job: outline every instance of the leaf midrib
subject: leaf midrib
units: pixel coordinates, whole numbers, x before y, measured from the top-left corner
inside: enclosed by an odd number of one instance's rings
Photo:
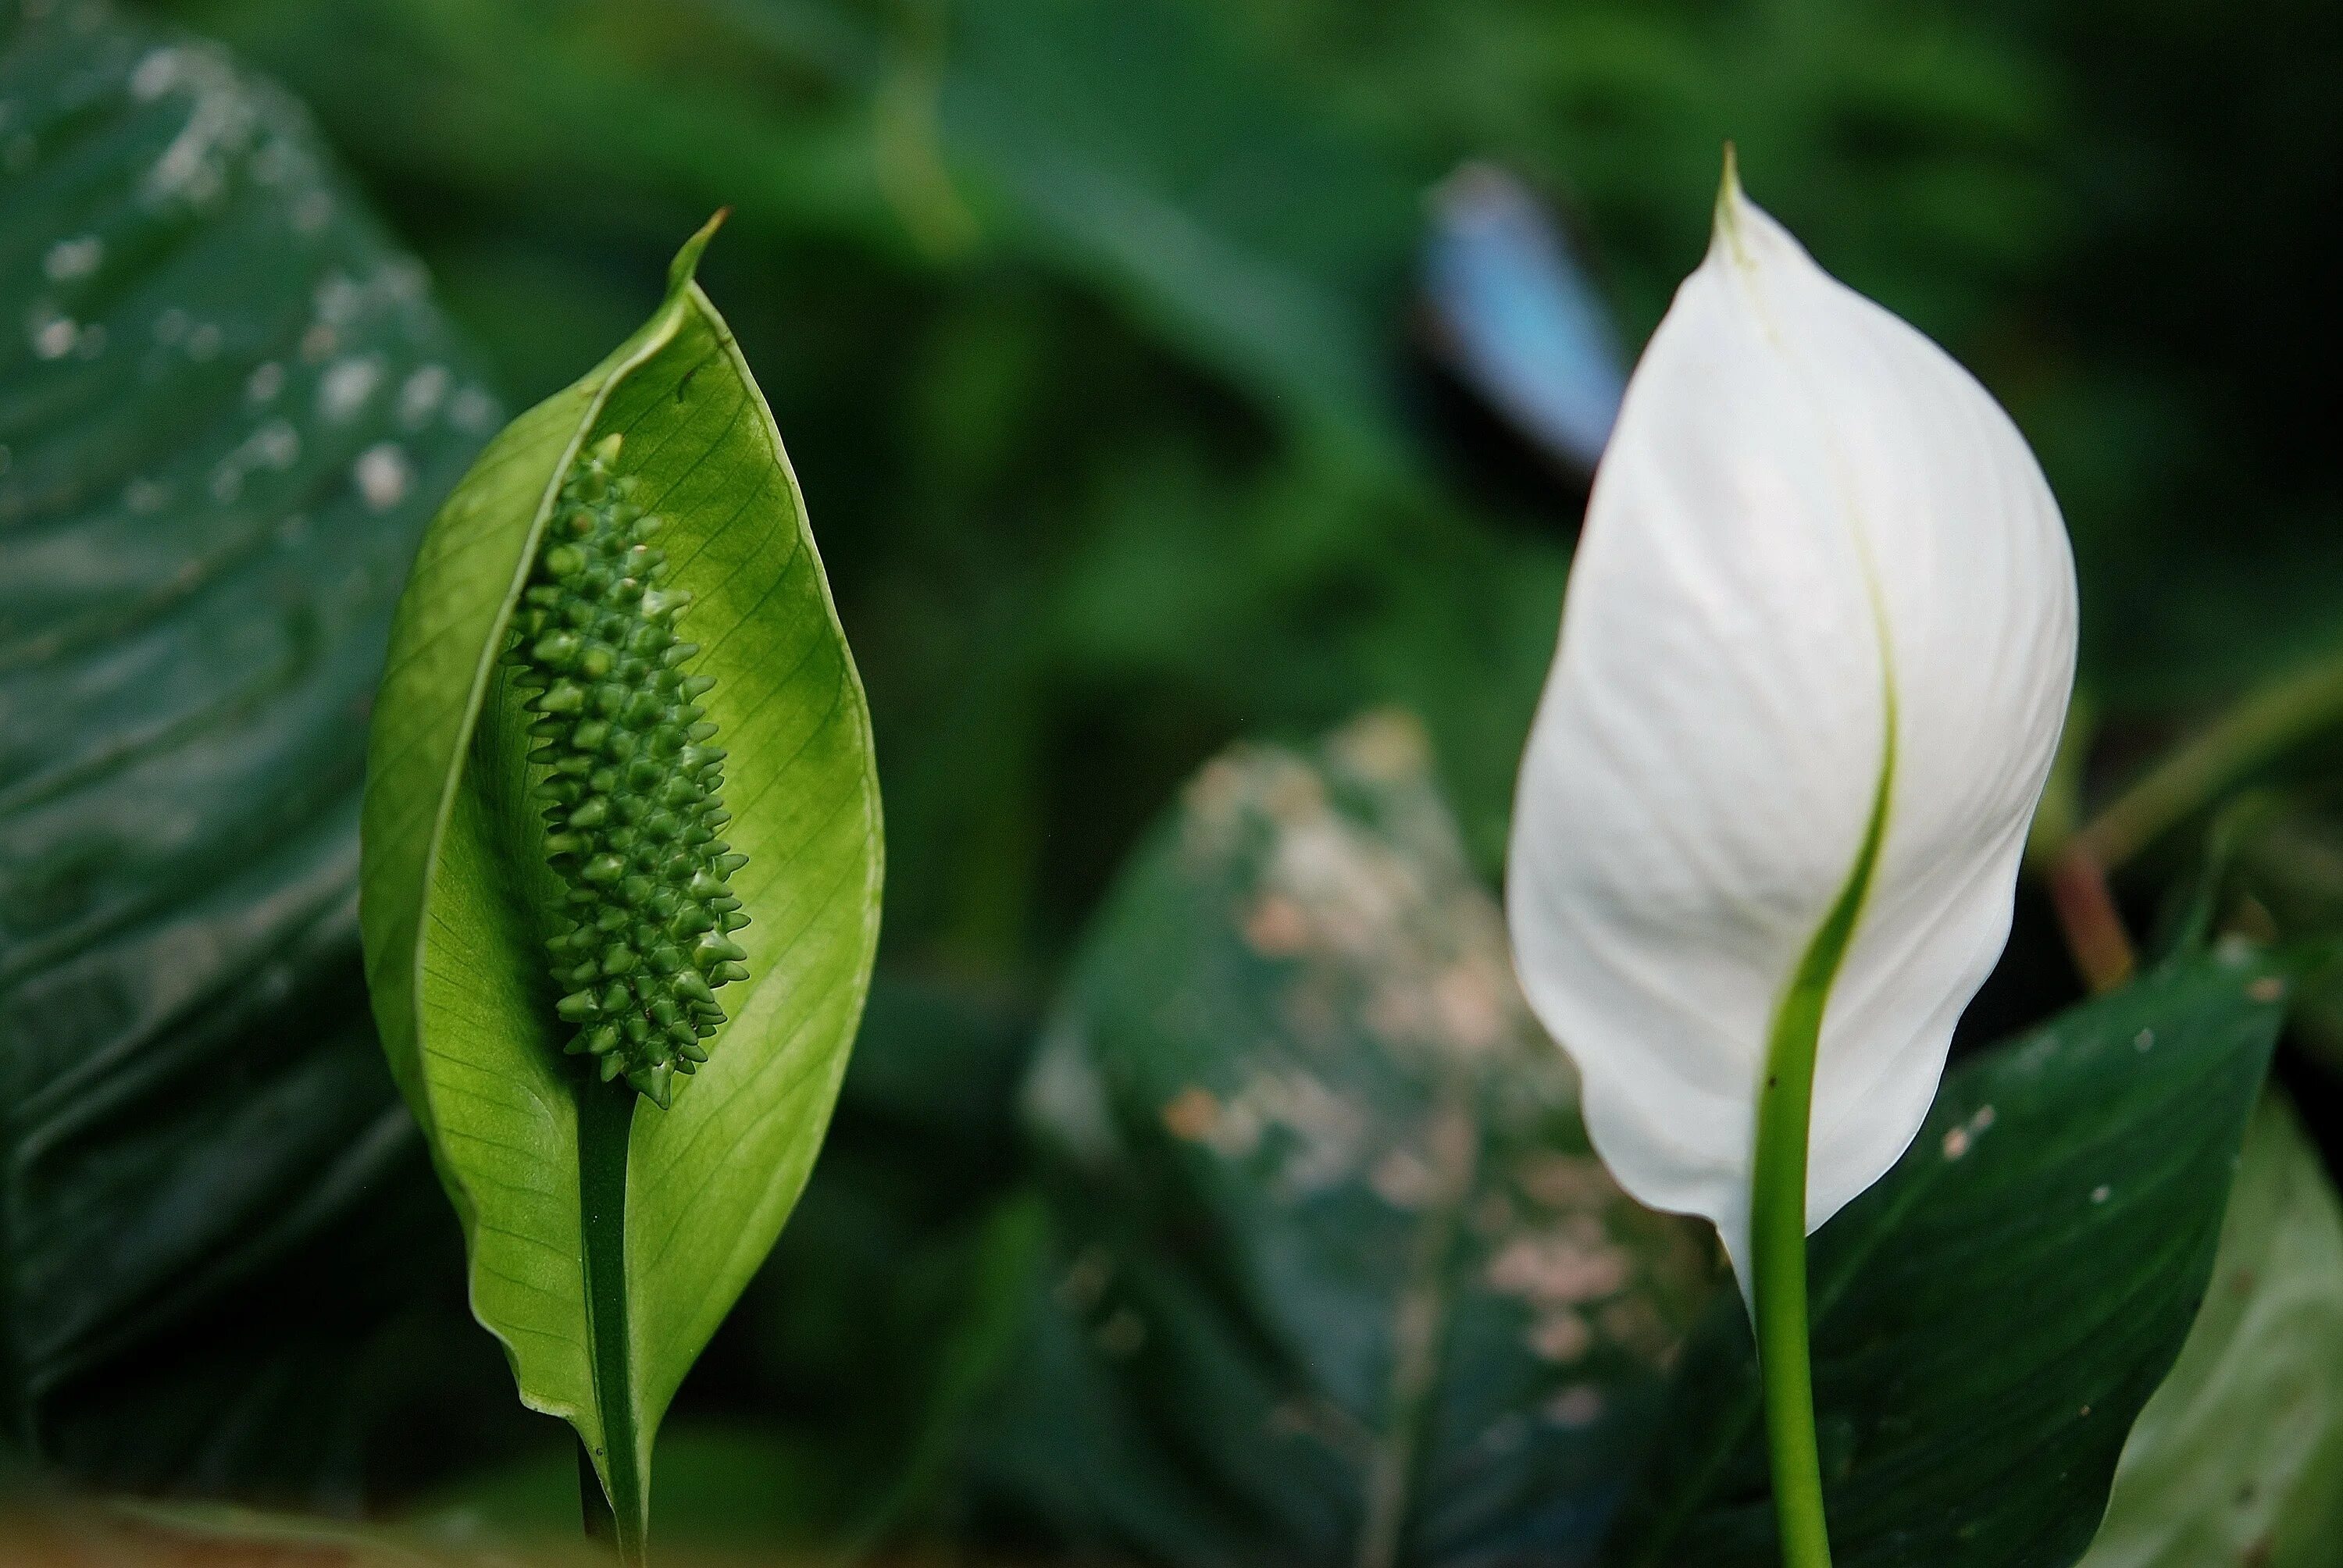
[[[1449,1267],[1464,1209],[1473,1197],[1485,1131],[1469,1079],[1457,1069],[1443,1076],[1443,1094],[1427,1127],[1436,1154],[1441,1122],[1452,1117],[1470,1130],[1451,1169],[1438,1172],[1443,1196],[1429,1207],[1415,1228],[1414,1245],[1394,1304],[1393,1328],[1394,1346],[1385,1422],[1373,1435],[1365,1476],[1363,1517],[1354,1568],[1392,1568],[1398,1561],[1413,1500],[1419,1454],[1433,1398],[1437,1392],[1454,1292],[1448,1282]]]

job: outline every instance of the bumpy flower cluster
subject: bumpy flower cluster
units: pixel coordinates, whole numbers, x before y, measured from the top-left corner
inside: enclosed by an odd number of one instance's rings
[[[533,714],[531,762],[551,769],[531,796],[545,808],[548,859],[566,888],[561,932],[548,940],[561,1020],[578,1027],[567,1050],[594,1059],[604,1082],[619,1077],[664,1110],[670,1105],[677,1078],[708,1060],[707,1041],[725,1020],[715,989],[746,976],[745,953],[729,934],[749,922],[727,882],[746,860],[717,835],[730,818],[719,801],[725,751],[709,744],[716,729],[698,702],[715,682],[680,668],[699,649],[675,634],[689,593],[664,588],[665,555],[649,544],[662,524],[633,501],[636,480],[614,472],[622,440],[614,434],[580,457],[567,477],[516,618],[517,639],[508,655]]]

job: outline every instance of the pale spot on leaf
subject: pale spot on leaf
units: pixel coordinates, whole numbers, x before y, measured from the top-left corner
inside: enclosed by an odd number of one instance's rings
[[[1564,1363],[1576,1362],[1591,1349],[1594,1334],[1577,1312],[1566,1309],[1536,1317],[1524,1335],[1524,1341],[1533,1354],[1547,1362]]]
[[[407,494],[412,480],[411,467],[404,449],[395,443],[384,442],[368,448],[357,458],[353,473],[360,495],[369,508],[377,511],[387,510],[399,503]]]
[[[181,55],[176,48],[164,47],[152,50],[141,59],[131,74],[129,84],[132,97],[140,102],[149,102],[160,96],[178,82],[181,71]]]
[[[98,271],[104,256],[104,242],[95,235],[56,241],[50,248],[44,260],[44,271],[52,281],[64,282],[88,276]]]
[[[1605,1244],[1589,1248],[1574,1238],[1554,1231],[1516,1238],[1499,1251],[1487,1266],[1486,1282],[1493,1291],[1544,1303],[1577,1304],[1612,1296],[1626,1284],[1630,1262],[1623,1250]]]
[[[378,355],[337,361],[327,371],[319,382],[317,397],[318,416],[329,423],[344,423],[356,416],[365,406],[383,377],[384,367]]]
[[[1274,893],[1262,896],[1254,905],[1243,926],[1247,943],[1264,957],[1285,958],[1300,955],[1310,946],[1311,933],[1308,919],[1300,906],[1292,900]]]
[[[1221,1107],[1218,1099],[1202,1086],[1191,1086],[1163,1106],[1161,1116],[1164,1126],[1174,1136],[1189,1141],[1204,1141],[1211,1139],[1219,1121]]]
[[[34,353],[42,359],[52,360],[61,358],[73,352],[78,335],[78,326],[70,318],[55,313],[36,313],[28,325],[28,338]]]
[[[445,367],[434,364],[418,367],[408,376],[400,388],[398,399],[398,417],[410,428],[419,427],[438,407],[447,392],[452,377]]]
[[[1560,1392],[1545,1407],[1546,1418],[1555,1425],[1573,1430],[1584,1429],[1594,1425],[1601,1419],[1605,1402],[1599,1389],[1591,1384],[1575,1384]]]

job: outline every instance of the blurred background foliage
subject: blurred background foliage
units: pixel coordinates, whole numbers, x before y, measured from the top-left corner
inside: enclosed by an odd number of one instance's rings
[[[1233,734],[1319,729],[1380,699],[1423,711],[1477,857],[1494,865],[1519,736],[1545,661],[1576,498],[1414,352],[1424,192],[1467,157],[1513,169],[1564,212],[1626,346],[1641,342],[1701,248],[1721,142],[1737,138],[1752,188],[1835,271],[1943,340],[2007,402],[2044,456],[2084,559],[2087,686],[2104,710],[2154,722],[2335,640],[2343,518],[2321,392],[2335,347],[2319,236],[2343,179],[2326,88],[2338,23],[2318,0],[2257,0],[2243,9],[2092,3],[1897,5],[1867,0],[1541,4],[1527,0],[683,0],[655,6],[600,0],[183,1],[171,11],[241,48],[302,95],[518,406],[564,383],[632,320],[672,240],[717,204],[738,208],[710,274],[789,434],[879,718],[890,816],[890,949],[1030,992],[1048,976],[1122,852],[1176,779]]]
[[[1609,325],[1581,347],[1587,386],[1611,382],[1701,253],[1722,142],[1735,139],[1748,186],[1833,271],[1936,336],[2006,403],[2037,448],[2067,514],[2084,580],[2084,694],[2102,727],[2080,783],[2094,799],[2238,693],[2343,647],[2343,487],[2332,436],[2331,214],[2343,196],[2338,12],[2328,0],[156,0],[145,13],[221,39],[293,91],[389,232],[427,265],[437,300],[508,408],[561,387],[636,325],[679,238],[724,204],[735,214],[704,268],[788,438],[874,711],[888,814],[890,879],[881,977],[828,1153],[779,1251],[687,1388],[661,1455],[662,1515],[715,1538],[1049,1540],[1053,1526],[990,1391],[1031,1342],[1032,1285],[1071,1259],[1063,1161],[1030,1153],[1016,1101],[1044,1016],[1080,1013],[1113,934],[1085,935],[1120,869],[1189,777],[1235,739],[1303,741],[1385,704],[1420,715],[1462,866],[1491,883],[1584,490],[1582,460],[1504,416],[1465,327],[1491,301],[1425,286],[1461,165],[1501,168],[1555,216],[1564,266]],[[569,1458],[550,1425],[517,1421],[490,1357],[455,1362],[467,1332],[445,1258],[352,1305],[389,1396],[377,1436],[345,1435],[336,1474],[290,1488],[295,1502],[407,1506],[448,1530],[569,1518]],[[2328,803],[2293,790],[2298,768],[2228,859],[2217,894],[2286,936],[2343,927],[2343,854]],[[2076,993],[2039,893],[2026,892],[2012,951],[1969,1032],[2000,1035]],[[413,1151],[317,1267],[375,1282],[430,1221]],[[165,1491],[286,1493],[287,1485],[196,1445],[127,1478]],[[2177,834],[2121,888],[2142,917],[2204,883],[2194,838]],[[217,1327],[198,1325],[104,1387],[157,1384]],[[101,1436],[155,1416],[91,1399],[88,1471],[119,1478]],[[2333,1149],[2338,1125],[2322,1080],[2297,1075],[2308,1123]],[[463,1432],[430,1454],[389,1433]]]

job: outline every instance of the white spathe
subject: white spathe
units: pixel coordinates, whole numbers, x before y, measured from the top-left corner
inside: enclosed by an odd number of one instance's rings
[[[1806,1212],[1809,1233],[1885,1172],[1910,1143],[1935,1097],[1954,1024],[2005,945],[2022,844],[2056,744],[2074,675],[2077,598],[2071,552],[2056,503],[2022,436],[1979,383],[1916,329],[1829,276],[1727,176],[1708,256],[1682,286],[1635,369],[1596,477],[1565,598],[1559,648],[1522,765],[1509,860],[1507,907],[1518,970],[1535,1012],[1579,1066],[1593,1143],[1625,1189],[1650,1206],[1712,1219],[1746,1289],[1757,1095],[1776,1007],[1826,914],[1848,885],[1885,779],[1885,826],[1865,898],[1827,1000],[1815,1069]]]

